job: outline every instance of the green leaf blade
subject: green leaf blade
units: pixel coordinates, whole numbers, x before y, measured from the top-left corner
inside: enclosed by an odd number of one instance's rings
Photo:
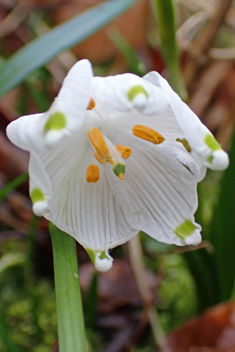
[[[235,204],[235,189],[234,185],[235,173],[235,132],[232,141],[232,145],[230,151],[230,164],[227,170],[225,170],[221,184],[220,195],[218,203],[216,207],[212,221],[211,230],[211,241],[215,251],[215,259],[217,271],[219,286],[221,293],[221,301],[229,300],[234,290],[235,274],[235,218],[234,214]]]

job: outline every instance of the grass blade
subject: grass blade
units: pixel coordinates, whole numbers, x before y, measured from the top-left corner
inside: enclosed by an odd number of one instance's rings
[[[230,298],[234,287],[235,271],[235,218],[234,214],[235,204],[235,189],[234,185],[235,175],[235,133],[234,133],[231,150],[230,151],[230,163],[229,167],[225,172],[222,180],[219,200],[213,217],[211,229],[211,242],[215,249],[215,262],[217,271],[220,293],[221,301],[226,300]]]
[[[161,42],[161,51],[168,70],[168,79],[170,84],[175,91],[180,95],[183,100],[187,100],[187,92],[183,81],[181,76],[179,64],[179,60],[178,45],[176,39],[176,23],[175,15],[174,4],[173,0],[152,0],[153,6],[154,14],[157,20],[158,28],[158,32]]]
[[[10,182],[0,190],[0,202],[2,202],[7,196],[10,193],[22,184],[28,180],[28,173],[23,173]]]

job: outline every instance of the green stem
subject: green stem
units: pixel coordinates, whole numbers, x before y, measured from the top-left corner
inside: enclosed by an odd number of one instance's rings
[[[179,56],[178,47],[176,39],[176,32],[175,15],[174,4],[172,0],[151,0],[154,13],[157,21],[158,27],[158,32],[161,42],[161,46],[162,54],[168,70],[168,78],[169,82],[174,90],[180,95],[183,100],[187,100],[187,92],[183,81],[181,75],[179,64]]]
[[[76,246],[76,240],[60,230],[55,225],[51,224],[49,227],[52,241],[54,264],[55,286],[58,323],[58,328],[59,348],[60,352],[86,352],[86,345],[84,324],[82,303],[79,279]]]

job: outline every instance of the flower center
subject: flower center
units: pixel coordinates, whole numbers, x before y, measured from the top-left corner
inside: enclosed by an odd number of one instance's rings
[[[125,161],[131,154],[131,148],[125,146],[120,144],[116,146],[106,137],[106,135],[100,132],[99,128],[93,126],[87,133],[89,141],[91,145],[94,150],[94,157],[99,164],[104,165],[108,162],[110,164],[114,173],[120,180],[124,180],[125,166]],[[132,129],[133,135],[139,138],[154,144],[160,144],[164,142],[165,138],[161,134],[154,130],[149,127],[141,125],[135,125]],[[88,183],[95,183],[99,180],[100,176],[99,171],[99,167],[95,163],[88,166],[86,175],[86,179]],[[98,111],[93,108],[97,107],[93,98],[91,98],[89,103],[88,110],[94,110],[99,115]],[[91,125],[96,124],[95,118],[94,121],[90,121]]]
[[[99,163],[103,165],[108,162],[112,167],[114,173],[120,180],[124,180],[125,166],[124,159],[127,159],[131,154],[131,149],[122,145],[114,146],[111,142],[105,135],[103,136],[97,127],[93,127],[92,129],[88,131],[88,137],[91,144],[94,149],[94,157]],[[94,167],[96,165],[89,165],[87,172],[87,182],[92,182],[94,183],[98,181],[99,177],[97,174],[98,165],[96,170]]]

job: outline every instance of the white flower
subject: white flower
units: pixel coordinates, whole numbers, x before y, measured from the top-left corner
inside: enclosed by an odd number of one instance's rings
[[[194,222],[194,213],[197,207],[196,185],[205,175],[206,167],[222,170],[228,166],[228,157],[208,130],[158,73],[152,72],[141,78],[131,74],[125,74],[104,78],[92,76],[92,69],[88,60],[81,60],[73,67],[66,78],[58,96],[46,113],[24,116],[10,124],[7,129],[8,136],[14,144],[30,152],[29,174],[30,178],[30,194],[33,204],[33,210],[36,215],[42,215],[58,227],[72,236],[85,247],[98,270],[107,271],[112,265],[112,259],[109,254],[109,249],[125,242],[141,230],[160,241],[178,245],[197,244],[201,241],[200,226]]]

